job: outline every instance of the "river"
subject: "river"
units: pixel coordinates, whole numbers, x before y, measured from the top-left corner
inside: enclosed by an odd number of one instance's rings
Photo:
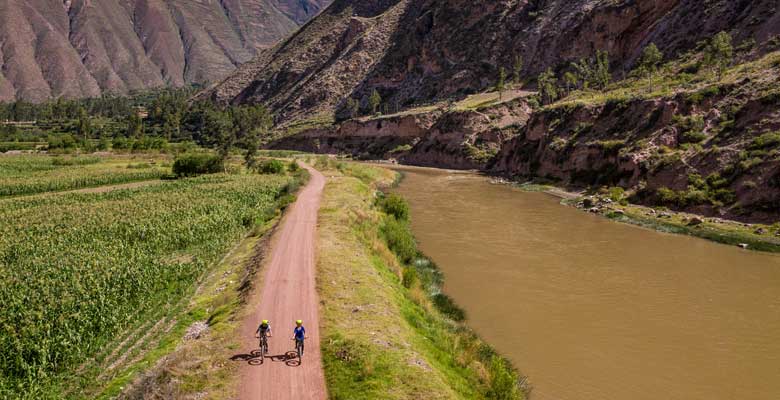
[[[493,185],[484,177],[475,174],[428,169],[398,167],[406,175],[397,190],[411,202],[412,227],[422,250],[437,262],[446,276],[445,290],[468,312],[469,324],[531,379],[534,400],[659,400],[725,399],[775,400],[780,398],[780,257],[748,251],[695,238],[661,233],[611,221],[558,204],[559,200],[543,193],[528,193],[503,185]]]

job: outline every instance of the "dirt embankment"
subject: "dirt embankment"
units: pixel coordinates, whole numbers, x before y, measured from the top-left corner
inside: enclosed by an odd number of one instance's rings
[[[632,201],[684,210],[700,214],[756,222],[771,222],[780,217],[780,162],[772,134],[780,128],[780,117],[777,113],[777,97],[744,98],[743,88],[720,86],[718,94],[703,98],[693,94],[680,94],[666,98],[616,101],[595,105],[575,105],[559,107],[534,114],[524,132],[506,143],[491,165],[489,172],[511,178],[543,177],[567,185],[598,187],[620,186],[634,193]]]
[[[780,142],[780,114],[776,113],[780,95],[765,90],[766,84],[739,83],[714,85],[700,90],[647,99],[628,99],[565,104],[533,112],[523,98],[481,108],[444,110],[348,121],[336,127],[308,131],[274,142],[273,148],[302,150],[311,152],[349,154],[360,159],[386,159],[405,164],[455,169],[476,169],[512,179],[546,178],[565,186],[586,187],[619,186],[627,190],[632,201],[712,216],[752,222],[772,222],[780,218],[780,156],[775,142]]]
[[[275,149],[292,149],[316,153],[330,153],[349,154],[356,158],[369,160],[382,159],[394,160],[405,164],[456,169],[485,169],[506,141],[521,133],[531,114],[531,110],[524,98],[517,98],[510,101],[481,109],[464,109],[440,110],[418,113],[409,113],[392,116],[351,120],[335,127],[310,130],[279,140],[270,146]]]

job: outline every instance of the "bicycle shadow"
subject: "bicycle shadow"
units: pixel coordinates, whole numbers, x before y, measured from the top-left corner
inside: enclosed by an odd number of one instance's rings
[[[236,354],[229,359],[232,361],[245,362],[250,365],[255,366],[263,365],[267,359],[272,361],[270,362],[282,362],[286,365],[292,367],[297,367],[301,365],[301,360],[297,357],[297,353],[295,351],[291,351],[278,355],[266,355],[263,360],[261,357],[261,353],[259,349],[253,350],[247,354]]]

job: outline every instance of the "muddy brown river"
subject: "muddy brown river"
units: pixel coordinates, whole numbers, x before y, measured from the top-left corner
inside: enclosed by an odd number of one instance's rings
[[[397,191],[406,196],[411,205],[413,228],[422,250],[437,262],[447,278],[445,290],[468,312],[470,325],[529,376],[533,389],[532,399],[589,400],[727,399],[780,400],[780,258],[683,236],[666,234],[609,221],[559,204],[559,200],[541,193],[528,193],[506,186],[490,184],[486,178],[474,174],[400,167],[406,175]]]

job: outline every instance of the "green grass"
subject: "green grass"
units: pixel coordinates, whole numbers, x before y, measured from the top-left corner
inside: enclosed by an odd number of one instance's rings
[[[294,121],[286,126],[283,132],[277,132],[277,134],[281,134],[281,136],[290,136],[298,134],[311,129],[323,129],[331,127],[335,124],[335,117],[331,114],[321,113],[323,114],[316,115],[306,119]]]
[[[758,235],[754,233],[758,226],[745,227],[741,224],[732,222],[718,223],[705,222],[697,226],[689,226],[683,214],[670,214],[671,218],[660,218],[646,215],[646,209],[638,206],[630,205],[621,207],[625,214],[608,213],[607,217],[617,221],[645,227],[663,232],[693,236],[728,245],[736,246],[746,243],[751,250],[780,253],[780,239],[767,234],[763,235]],[[765,227],[768,233],[770,231],[769,227]]]
[[[604,91],[584,90],[577,90],[545,108],[552,109],[581,105],[591,105],[606,104],[611,102],[617,104],[638,99],[649,99],[669,97],[685,92],[687,101],[694,103],[698,103],[705,99],[716,96],[721,93],[720,87],[731,85],[735,85],[747,77],[752,81],[761,81],[776,74],[776,69],[780,60],[780,52],[772,52],[757,60],[744,63],[730,67],[720,80],[713,74],[706,71],[701,71],[695,74],[684,72],[696,62],[687,57],[667,63],[651,81],[645,78],[636,78],[632,77],[613,83]]]
[[[62,398],[63,378],[70,377],[77,366],[96,356],[94,364],[99,366],[109,346],[119,336],[152,320],[158,320],[180,308],[180,300],[190,294],[195,284],[224,253],[253,226],[274,217],[277,199],[293,181],[289,176],[214,175],[129,190],[120,190],[99,194],[77,194],[0,200],[0,265],[0,321],[0,348],[5,349],[0,356],[0,398]],[[88,384],[92,380],[86,372],[82,382]]]

